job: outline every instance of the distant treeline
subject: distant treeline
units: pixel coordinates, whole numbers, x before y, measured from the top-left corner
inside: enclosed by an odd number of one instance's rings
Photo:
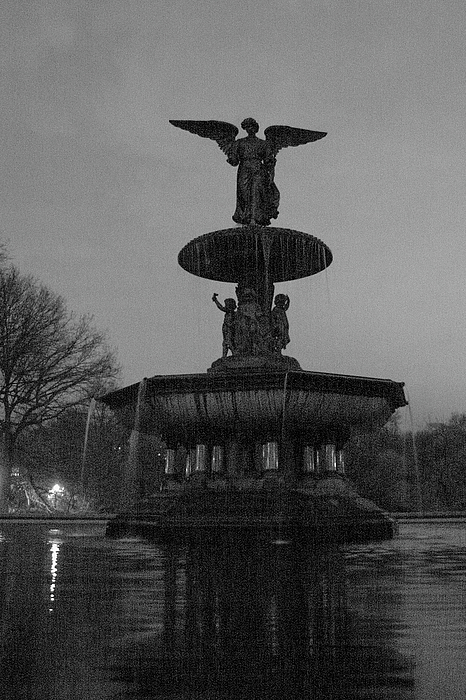
[[[390,511],[466,511],[466,414],[453,414],[447,423],[428,423],[425,428],[414,433],[401,431],[395,417],[380,431],[352,438],[346,447],[347,476],[354,482],[360,493]]]

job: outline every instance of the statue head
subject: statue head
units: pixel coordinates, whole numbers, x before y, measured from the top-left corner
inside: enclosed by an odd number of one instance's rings
[[[225,308],[229,311],[233,311],[236,310],[236,301],[232,298],[228,298],[224,300],[224,304]]]
[[[286,304],[287,300],[287,296],[283,294],[277,294],[275,297],[275,305],[280,308],[284,307]]]
[[[249,118],[244,119],[242,123],[241,122],[241,127],[248,132],[251,131],[255,134],[259,129],[259,125],[256,120],[251,117],[247,117]]]

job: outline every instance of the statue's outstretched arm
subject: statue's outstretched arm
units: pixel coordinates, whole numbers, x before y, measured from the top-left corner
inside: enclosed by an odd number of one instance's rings
[[[219,309],[220,310],[225,313],[227,310],[218,300],[218,296],[215,292],[212,297],[212,300]]]

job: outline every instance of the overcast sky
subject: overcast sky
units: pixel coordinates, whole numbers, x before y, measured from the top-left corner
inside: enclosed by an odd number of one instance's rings
[[[179,250],[191,239],[210,231],[233,226],[236,175],[215,143],[173,128],[168,119],[216,119],[238,124],[248,115],[257,118],[262,129],[276,123],[329,132],[325,140],[279,152],[275,180],[281,192],[280,215],[275,225],[307,232],[328,243],[335,260],[325,273],[275,287],[290,296],[290,343],[286,352],[299,360],[303,369],[389,378],[405,382],[417,423],[448,418],[453,411],[466,412],[465,321],[466,219],[466,10],[463,0],[3,0],[0,9],[1,96],[2,136],[0,178],[1,231],[16,265],[65,297],[71,310],[91,313],[117,349],[126,384],[156,374],[204,372],[221,353],[222,315],[210,300],[214,291],[222,298],[234,295],[234,286],[191,277],[176,264]]]

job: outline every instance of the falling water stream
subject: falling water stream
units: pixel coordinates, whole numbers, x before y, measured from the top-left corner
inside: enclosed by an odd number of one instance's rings
[[[84,494],[84,478],[86,462],[89,434],[91,420],[96,406],[96,402],[95,398],[92,398],[89,406],[86,424],[85,430],[83,450],[82,461],[81,473],[81,477],[80,481],[82,494]]]
[[[410,426],[410,432],[412,444],[413,456],[414,473],[416,488],[417,510],[422,513],[424,509],[423,504],[422,489],[420,475],[419,462],[417,448],[415,440],[415,431],[414,420],[410,398],[408,390],[405,388],[408,403],[407,407],[408,411]]]
[[[271,250],[272,240],[271,236],[266,234],[261,236],[262,249],[264,260],[265,291],[266,295],[267,307],[267,311],[269,311],[268,305],[271,300],[269,298],[269,276],[270,254]]]
[[[147,378],[143,378],[139,383],[134,423],[130,438],[129,451],[127,467],[125,489],[122,490],[122,496],[126,507],[135,505],[137,497],[137,488],[135,476],[139,468],[139,447],[142,407],[145,400],[147,382]]]

